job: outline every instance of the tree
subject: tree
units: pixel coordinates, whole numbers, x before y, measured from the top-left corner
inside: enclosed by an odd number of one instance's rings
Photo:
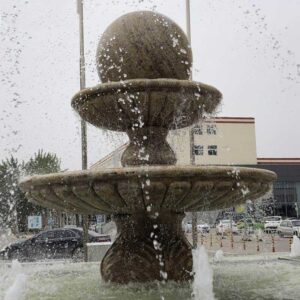
[[[4,160],[0,163],[0,223],[5,227],[11,228],[13,231],[17,231],[17,204],[24,199],[24,194],[18,186],[18,182],[20,177],[22,166],[17,159],[12,156],[8,159]]]
[[[43,150],[39,150],[37,154],[36,152],[33,157],[29,159],[30,160],[23,165],[23,173],[27,176],[48,174],[60,171],[60,161],[55,154],[49,153],[44,153]],[[47,209],[29,202],[27,198],[23,196],[23,198],[19,200],[17,207],[18,218],[19,230],[22,231],[26,230],[27,226],[27,217],[30,215],[47,215]]]
[[[61,163],[56,154],[48,153],[44,153],[43,150],[39,150],[37,154],[36,152],[33,157],[29,159],[29,160],[24,166],[24,170],[26,175],[45,174],[53,173],[61,171],[60,170],[60,165]]]
[[[46,209],[34,204],[30,203],[25,196],[25,195],[21,190],[18,185],[21,175],[25,176],[39,174],[45,174],[60,171],[60,161],[55,154],[48,153],[44,153],[43,150],[39,150],[28,162],[19,163],[17,159],[13,157],[5,160],[0,163],[0,223],[4,224],[15,232],[18,230],[24,232],[27,228],[27,218],[29,215],[44,214],[46,213]]]

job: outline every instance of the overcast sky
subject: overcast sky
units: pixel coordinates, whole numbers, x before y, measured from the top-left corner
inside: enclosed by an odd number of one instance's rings
[[[300,0],[266,0],[262,1],[230,0],[191,0],[192,44],[194,59],[194,79],[217,87],[223,94],[223,102],[218,114],[224,116],[256,117],[257,152],[259,157],[300,157],[300,136],[299,132],[300,94]],[[70,105],[71,98],[79,89],[79,72],[78,19],[75,0],[0,0],[1,21],[0,28],[0,52],[1,56],[0,71],[0,160],[12,154],[21,159],[27,159],[39,149],[56,153],[61,159],[64,168],[79,169],[81,165],[80,130],[80,120]],[[98,40],[104,30],[111,22],[122,14],[136,10],[150,9],[164,14],[173,19],[185,30],[185,0],[85,0],[85,32],[87,87],[100,83],[95,68],[95,56]],[[90,165],[124,142],[124,136],[110,133],[88,126],[88,160]]]

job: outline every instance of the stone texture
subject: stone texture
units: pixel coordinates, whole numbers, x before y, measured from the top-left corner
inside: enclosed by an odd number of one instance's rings
[[[268,191],[272,182],[277,178],[274,172],[252,168],[191,166],[187,167],[168,166],[170,167],[134,167],[97,171],[90,171],[70,172],[31,177],[20,184],[22,190],[27,192],[27,196],[31,201],[40,205],[61,210],[67,210],[78,213],[93,214],[102,213],[113,214],[118,228],[118,237],[106,254],[101,265],[102,278],[106,281],[122,284],[126,284],[130,282],[147,282],[157,280],[171,280],[179,282],[192,280],[192,258],[191,247],[181,232],[181,222],[185,211],[211,210],[225,207],[229,207],[242,203],[249,199],[255,199]]]
[[[126,284],[130,282],[152,282],[156,280],[170,280],[178,282],[188,281],[192,279],[192,259],[191,246],[184,236],[181,228],[181,224],[184,214],[167,213],[163,214],[155,214],[154,211],[151,213],[145,213],[133,215],[118,215],[114,217],[118,228],[119,235],[111,248],[109,249],[101,263],[101,272],[102,278],[106,281],[122,284]]]
[[[201,119],[203,115],[213,113],[221,101],[222,95],[216,88],[199,82],[185,80],[165,79],[154,79],[150,80],[138,79],[121,82],[101,84],[92,88],[85,89],[77,93],[73,98],[71,103],[73,108],[77,111],[82,118],[97,127],[117,131],[122,131],[126,132],[128,129],[152,126],[162,127],[170,129],[183,128],[192,125]]]
[[[124,80],[141,78],[148,79],[165,78],[188,79],[190,74],[190,70],[192,63],[192,52],[185,34],[177,24],[165,16],[149,11],[136,11],[122,16],[113,22],[105,31],[102,36],[98,46],[97,56],[97,65],[99,76],[103,82]]]
[[[174,165],[176,161],[175,153],[174,152],[166,140],[168,132],[167,128],[159,127],[141,127],[126,131],[129,137],[130,143],[122,155],[121,162],[123,166],[150,165]]]
[[[97,171],[90,171],[68,172],[48,175],[34,176],[20,183],[21,189],[27,192],[27,196],[34,202],[44,206],[81,213],[133,214],[147,211],[148,206],[158,211],[172,211],[178,213],[188,211],[210,210],[233,206],[244,202],[248,199],[255,199],[265,194],[269,189],[271,184],[276,178],[275,173],[265,170],[241,167],[193,166],[182,167],[177,166],[153,167],[135,167]]]

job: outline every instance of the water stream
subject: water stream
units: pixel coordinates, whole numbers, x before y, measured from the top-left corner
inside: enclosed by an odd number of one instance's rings
[[[293,241],[291,247],[291,251],[290,256],[293,257],[300,257],[300,240],[295,234],[293,237]]]

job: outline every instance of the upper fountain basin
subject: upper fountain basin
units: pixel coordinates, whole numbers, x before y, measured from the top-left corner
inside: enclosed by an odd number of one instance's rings
[[[166,211],[180,212],[188,211],[212,210],[226,207],[230,207],[243,203],[249,199],[254,200],[263,195],[270,189],[270,185],[276,178],[276,174],[270,171],[252,168],[238,167],[192,166],[170,166],[166,167],[153,166],[149,167],[133,167],[95,171],[83,171],[69,172],[38,176],[34,176],[21,182],[19,187],[26,192],[29,199],[38,204],[56,209],[88,214],[105,213],[109,214],[124,213],[135,213],[149,211],[155,212]]]
[[[116,131],[127,131],[136,128],[155,126],[171,129],[189,126],[196,122],[206,114],[210,114],[214,112],[222,97],[221,93],[213,87],[197,82],[185,80],[169,79],[137,79],[120,82],[104,83],[92,88],[85,89],[76,94],[72,100],[72,105],[82,118],[97,127],[104,128]]]

